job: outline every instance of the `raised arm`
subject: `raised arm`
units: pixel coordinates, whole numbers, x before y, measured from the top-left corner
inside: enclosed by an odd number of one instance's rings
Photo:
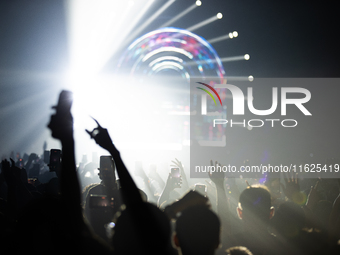
[[[122,195],[124,202],[126,206],[138,206],[143,202],[141,196],[137,187],[125,165],[120,157],[120,153],[114,145],[108,132],[105,128],[101,127],[99,123],[95,120],[98,126],[91,132],[87,130],[86,131],[95,141],[98,145],[105,149],[110,153],[113,158],[115,162],[117,171],[120,181]]]
[[[62,165],[60,175],[60,186],[61,198],[65,208],[70,212],[74,214],[69,218],[74,219],[75,216],[78,220],[82,218],[81,209],[81,203],[80,186],[76,171],[75,156],[74,142],[73,133],[73,118],[70,111],[71,106],[72,100],[69,98],[66,99],[71,101],[71,102],[67,101],[67,102],[59,99],[59,104],[55,107],[56,111],[56,114],[52,115],[49,123],[48,127],[52,132],[52,137],[60,140],[62,147]],[[62,95],[69,94],[70,96],[70,92],[61,91],[60,98]]]
[[[209,176],[211,180],[215,183],[216,189],[216,194],[217,212],[222,222],[222,230],[223,234],[232,234],[230,233],[229,233],[231,229],[230,224],[230,213],[229,208],[228,199],[226,195],[224,181],[225,180],[223,172],[209,172]],[[222,166],[217,162],[215,162],[215,169],[217,169],[217,165]],[[213,162],[211,159],[211,164],[213,167]]]
[[[175,188],[180,188],[181,182],[181,177],[179,180],[180,181],[178,184],[178,180],[174,178],[172,177],[171,173],[170,173],[167,180],[166,184],[160,197],[159,196],[158,204],[157,202],[158,207],[162,207],[163,203],[165,202],[169,202],[170,194]]]

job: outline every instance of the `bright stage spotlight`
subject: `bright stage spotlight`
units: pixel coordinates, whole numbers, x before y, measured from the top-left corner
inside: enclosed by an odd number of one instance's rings
[[[234,32],[231,33],[231,32],[225,35],[221,36],[208,40],[208,42],[212,44],[213,43],[219,42],[220,41],[234,38],[238,36],[238,34],[235,30]]]
[[[218,61],[225,62],[239,61],[244,60],[248,60],[250,58],[248,54],[240,56],[228,57],[220,58]],[[198,64],[200,62],[198,61],[199,62],[191,61],[186,63],[187,66],[193,66]],[[208,62],[212,63],[216,63],[217,61],[218,60],[213,59]]]
[[[224,62],[231,62],[236,61],[249,60],[250,56],[247,54],[245,55],[229,57],[220,58],[218,61]],[[187,66],[197,65],[198,62],[192,61],[186,63]],[[211,63],[216,63],[217,61],[218,60],[210,60]]]
[[[230,81],[247,81],[251,82],[255,79],[254,78],[251,74],[250,76],[246,77],[248,76],[228,76],[227,79],[228,83]]]
[[[127,40],[128,41],[130,41],[136,38],[139,34],[141,32],[151,23],[172,4],[176,1],[174,0],[169,0],[159,9],[148,19],[144,22],[131,34]]]
[[[70,58],[70,64],[69,68],[73,76],[79,74],[83,77],[90,74],[93,75],[97,74],[115,52],[121,47],[121,44],[127,35],[131,34],[131,32],[142,17],[148,10],[155,0],[148,0],[130,1],[128,5],[123,1],[101,0],[94,1],[90,0],[65,0],[68,29],[68,34]]]
[[[209,24],[217,20],[218,19],[220,19],[224,16],[220,13],[218,13],[218,14],[201,22],[199,22],[199,23],[185,29],[187,30],[193,32],[191,31],[197,30],[197,29]]]
[[[199,0],[197,0],[196,3],[197,6],[201,6],[202,4],[203,3]]]

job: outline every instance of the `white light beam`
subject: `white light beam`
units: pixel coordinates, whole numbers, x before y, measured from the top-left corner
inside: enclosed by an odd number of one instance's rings
[[[139,27],[135,30],[127,40],[127,41],[131,41],[131,40],[135,39],[136,35],[137,37],[141,31],[142,31],[152,22],[162,13],[172,4],[176,1],[174,0],[169,0],[159,9],[147,20]]]
[[[249,54],[245,54],[245,55],[229,57],[220,58],[220,61],[223,62],[241,61],[242,60],[249,60],[250,58]],[[191,61],[185,64],[187,66],[199,65],[200,64],[202,65],[206,63],[215,63],[218,61],[216,60],[210,60],[208,61]]]
[[[234,38],[238,36],[238,34],[235,30],[234,32],[231,33],[231,32],[225,35],[210,39],[208,41],[210,44],[215,43],[220,41]]]
[[[188,30],[192,32],[192,31],[197,30],[197,29],[202,27],[219,19],[220,15],[218,18],[217,15],[212,16],[211,18],[209,18],[190,27],[186,28],[186,30]]]
[[[199,6],[196,4],[194,4],[192,5],[174,17],[165,23],[160,26],[159,28],[166,27],[172,24],[187,14],[193,10],[197,7]]]

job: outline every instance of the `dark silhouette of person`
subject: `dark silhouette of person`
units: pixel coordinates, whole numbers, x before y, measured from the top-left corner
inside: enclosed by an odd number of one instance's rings
[[[107,162],[104,164],[102,163],[98,169],[99,171],[99,178],[101,179],[101,183],[92,185],[87,192],[85,206],[85,215],[91,226],[94,232],[101,237],[105,241],[109,242],[109,239],[106,230],[104,226],[110,222],[114,216],[119,210],[121,205],[121,197],[120,193],[116,179],[114,162],[111,156],[107,157],[102,155],[101,162]]]
[[[274,216],[274,209],[271,205],[271,197],[269,191],[263,186],[250,186],[242,192],[239,199],[239,205],[237,209],[237,213],[242,221],[243,229],[241,233],[229,236],[229,247],[236,246],[245,246],[254,254],[277,254],[280,250],[279,243],[275,236],[268,231],[269,221]]]
[[[220,221],[217,215],[211,210],[206,206],[200,206],[192,206],[188,208],[181,212],[181,215],[177,218],[175,230],[174,242],[183,255],[189,255],[193,254],[200,255],[210,255],[214,254],[216,249],[220,246]]]
[[[161,211],[157,207],[143,201],[142,196],[120,156],[120,153],[113,143],[107,129],[103,128],[96,120],[98,127],[91,132],[87,130],[86,131],[95,142],[110,153],[116,165],[117,173],[119,177],[120,189],[125,210],[121,212],[115,223],[113,238],[112,240],[113,248],[116,254],[132,254],[136,253],[145,254],[172,254],[173,250],[170,245],[171,241],[170,234],[170,223],[168,217]]]

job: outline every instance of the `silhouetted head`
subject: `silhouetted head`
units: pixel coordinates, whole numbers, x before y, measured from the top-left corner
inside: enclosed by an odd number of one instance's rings
[[[176,222],[176,234],[174,238],[175,245],[180,248],[183,254],[213,254],[218,247],[220,243],[220,221],[217,215],[211,210],[205,206],[193,206],[183,211],[179,217]]]
[[[273,216],[274,212],[274,208],[271,207],[271,197],[269,191],[263,186],[251,186],[244,190],[241,194],[239,200],[239,205],[237,209],[239,217],[245,222],[250,223],[260,222],[263,223],[268,223],[269,219]]]
[[[115,254],[168,254],[171,249],[171,232],[170,223],[168,217],[159,209],[156,206],[149,203],[143,203],[141,207],[136,211],[131,210],[131,208],[125,208],[120,212],[117,213],[114,220],[115,224],[113,231],[112,243]]]
[[[101,156],[100,159],[100,167],[98,168],[99,172],[98,174],[100,179],[102,180],[104,185],[106,186],[108,184],[109,186],[113,186],[112,185],[116,188],[117,188],[117,185],[115,171],[115,164],[112,157],[110,156]]]

